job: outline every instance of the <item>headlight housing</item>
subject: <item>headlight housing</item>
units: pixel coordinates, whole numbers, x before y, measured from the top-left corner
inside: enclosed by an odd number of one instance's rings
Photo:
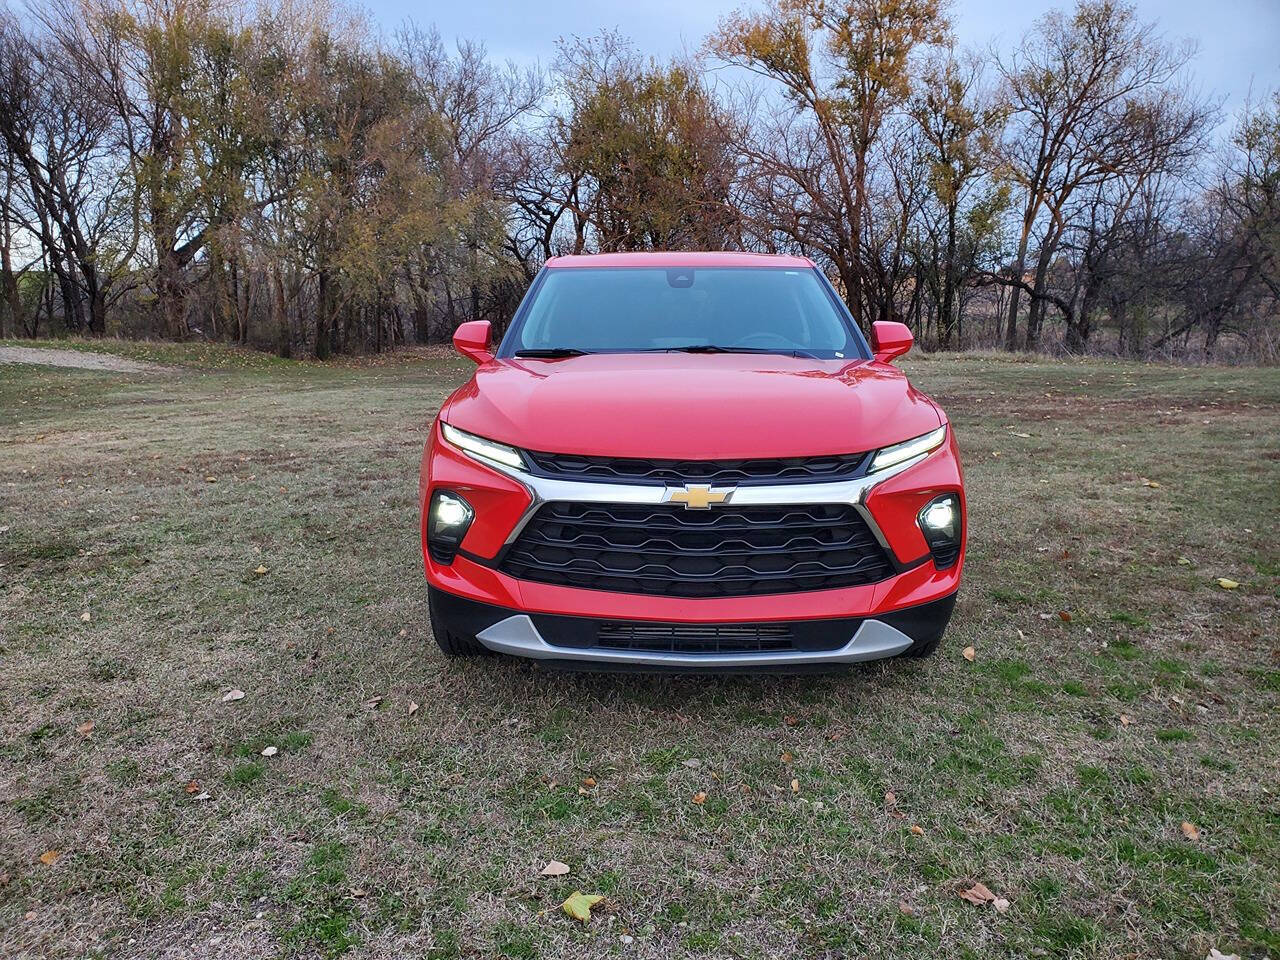
[[[441,428],[443,437],[450,444],[477,459],[517,469],[524,470],[527,466],[524,457],[517,448],[468,433],[443,422]]]
[[[459,495],[449,490],[436,490],[431,496],[427,518],[427,545],[430,556],[438,563],[451,564],[456,556],[462,541],[474,518],[474,510],[468,502]]]
[[[934,559],[935,567],[940,570],[948,568],[956,562],[962,541],[963,525],[960,499],[957,493],[949,493],[934,498],[920,510],[917,520]]]
[[[868,474],[880,471],[928,453],[938,448],[945,442],[947,434],[946,424],[930,432],[895,445],[882,448],[876,452],[868,469]]]

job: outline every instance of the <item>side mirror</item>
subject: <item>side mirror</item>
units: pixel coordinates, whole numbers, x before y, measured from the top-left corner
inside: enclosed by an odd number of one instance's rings
[[[909,352],[914,342],[913,334],[906,325],[898,322],[880,321],[872,324],[872,336],[875,361],[888,362]]]
[[[478,364],[483,364],[493,359],[493,354],[490,349],[491,326],[489,321],[469,321],[460,325],[455,332],[453,338],[453,345],[458,352]]]

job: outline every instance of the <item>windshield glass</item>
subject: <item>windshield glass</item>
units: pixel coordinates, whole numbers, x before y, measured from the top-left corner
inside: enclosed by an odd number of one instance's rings
[[[864,346],[816,273],[807,269],[749,268],[572,268],[547,270],[523,314],[502,345],[502,356],[572,355],[577,353],[679,350],[778,353],[827,358],[866,357]]]

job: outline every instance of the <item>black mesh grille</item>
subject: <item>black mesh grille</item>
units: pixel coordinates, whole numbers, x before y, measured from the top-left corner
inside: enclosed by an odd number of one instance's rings
[[[604,648],[656,652],[704,653],[709,654],[790,650],[794,648],[791,627],[786,623],[734,624],[697,624],[630,622],[602,622],[598,629],[596,645]]]
[[[533,462],[535,471],[543,475],[560,478],[592,481],[667,484],[703,483],[721,485],[819,482],[841,479],[857,474],[867,456],[863,453],[814,457],[700,461],[619,458],[545,453],[526,451]]]
[[[541,507],[503,557],[499,568],[516,578],[569,586],[675,597],[702,598],[772,594],[835,588],[877,582],[893,574],[892,563],[857,510],[850,505],[749,506],[687,511],[684,507],[552,502]]]

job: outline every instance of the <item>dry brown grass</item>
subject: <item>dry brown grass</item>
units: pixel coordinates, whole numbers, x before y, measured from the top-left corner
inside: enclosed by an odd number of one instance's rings
[[[203,351],[179,378],[3,366],[0,374],[0,768],[0,956],[510,956],[514,957],[1175,956],[1203,958],[1210,946],[1264,956],[1280,952],[1280,814],[1277,807],[1280,665],[1277,661],[1280,379],[1274,371],[932,360],[908,366],[951,410],[963,447],[972,509],[970,564],[952,632],[935,661],[875,665],[838,677],[721,679],[564,676],[508,661],[445,662],[431,646],[415,535],[416,462],[427,423],[466,367],[448,358],[343,369],[222,360]],[[573,889],[606,894],[609,905],[583,929],[556,910]],[[964,903],[956,891],[978,879],[1012,903],[1005,915]],[[563,880],[536,876],[551,857],[572,865]],[[1242,582],[1230,593],[1213,585],[1219,575]],[[1198,843],[1183,837],[1184,819],[1202,830]]]

